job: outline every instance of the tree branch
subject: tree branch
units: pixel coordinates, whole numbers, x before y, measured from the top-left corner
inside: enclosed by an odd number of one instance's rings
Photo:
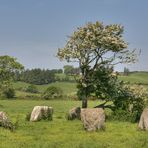
[[[102,109],[108,108],[112,110],[114,110],[114,106],[110,105],[104,105],[109,101],[107,101],[94,107],[95,108],[104,108]]]

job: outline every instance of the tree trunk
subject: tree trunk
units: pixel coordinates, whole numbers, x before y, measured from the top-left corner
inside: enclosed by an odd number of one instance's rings
[[[87,108],[87,99],[86,98],[82,100],[82,108]]]

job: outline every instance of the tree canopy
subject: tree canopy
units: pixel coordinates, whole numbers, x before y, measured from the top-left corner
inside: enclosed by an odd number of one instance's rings
[[[65,59],[68,62],[78,62],[82,73],[81,78],[78,82],[81,84],[82,88],[80,89],[81,91],[82,103],[82,107],[86,107],[87,105],[87,99],[89,95],[89,89],[90,82],[93,76],[93,72],[95,71],[103,65],[114,66],[115,64],[122,63],[126,63],[135,62],[136,57],[135,50],[130,51],[130,50],[126,49],[128,48],[128,44],[123,38],[124,27],[120,25],[117,24],[105,25],[102,23],[97,21],[96,23],[88,23],[82,27],[77,28],[69,38],[64,48],[60,48],[58,51],[57,55],[61,60]]]
[[[18,62],[17,61],[15,58],[5,55],[6,56],[0,56],[0,94],[5,94],[5,96],[9,98],[14,96],[14,91],[11,85],[11,82],[14,78],[15,73],[18,72],[24,68],[23,65]]]
[[[17,61],[15,58],[5,55],[6,56],[0,56],[0,81],[2,82],[7,81],[14,78],[14,76],[13,78],[15,72],[18,71],[22,70],[24,68],[23,65],[18,62]]]

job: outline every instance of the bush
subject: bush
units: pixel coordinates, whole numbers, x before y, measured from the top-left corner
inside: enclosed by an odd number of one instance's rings
[[[58,87],[53,86],[49,86],[44,92],[42,95],[43,98],[49,100],[47,99],[52,99],[62,97],[63,93],[61,89]]]
[[[14,98],[15,96],[15,90],[14,89],[10,87],[9,89],[9,87],[3,91],[4,96],[7,98]]]
[[[145,106],[146,96],[147,96],[146,92],[142,86],[138,85],[134,85],[126,84],[122,81],[118,80],[118,73],[114,73],[112,67],[103,67],[105,66],[101,67],[96,71],[94,73],[94,81],[91,82],[87,87],[91,95],[95,95],[96,98],[103,100],[103,103],[97,106],[105,108],[109,108],[113,111],[113,115],[114,115],[116,119],[123,120],[127,121],[128,120],[135,122],[139,120],[141,113],[143,110]],[[110,105],[106,104],[110,102],[112,102],[112,104]]]
[[[38,90],[36,86],[34,85],[30,85],[26,88],[26,92],[34,93],[38,93]]]
[[[119,110],[116,110],[109,115],[108,118],[109,120],[113,120],[117,121],[115,120],[120,121],[124,121],[135,122],[135,117],[134,119],[135,116],[131,114],[131,113],[121,109],[117,109]]]
[[[137,85],[129,86],[131,85],[126,85],[120,89],[118,93],[118,95],[113,102],[115,106],[115,109],[113,115],[114,115],[116,119],[121,120],[136,122],[137,121],[140,119],[140,116],[145,106],[146,102],[147,95],[146,90],[141,86]]]

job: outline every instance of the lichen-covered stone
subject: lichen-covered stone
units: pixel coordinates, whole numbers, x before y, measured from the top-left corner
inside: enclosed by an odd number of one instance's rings
[[[146,130],[148,130],[148,109],[144,109],[141,115],[140,120],[138,125],[139,129]]]
[[[34,121],[47,120],[52,120],[53,110],[53,108],[52,107],[44,106],[35,106],[32,112],[30,117],[30,121]]]
[[[100,129],[104,129],[105,125],[104,127],[105,119],[105,113],[103,109],[101,108],[87,108],[85,109],[81,109],[81,119],[83,123],[84,128],[88,131],[95,131]]]
[[[1,126],[5,128],[9,128],[7,129],[13,130],[14,127],[12,123],[9,119],[6,113],[2,111],[0,111],[0,126]]]

